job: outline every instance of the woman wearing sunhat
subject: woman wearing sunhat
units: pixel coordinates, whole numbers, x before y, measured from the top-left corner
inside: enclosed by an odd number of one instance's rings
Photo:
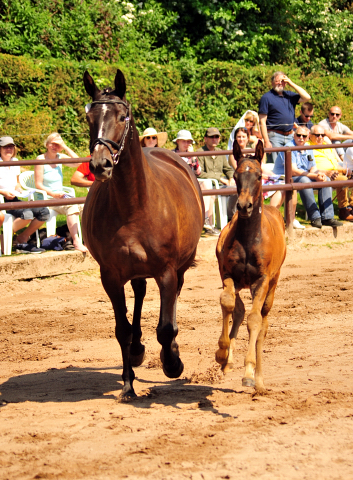
[[[163,147],[165,144],[167,140],[168,136],[166,132],[158,132],[153,128],[148,128],[143,132],[143,136],[139,136],[140,143],[142,147],[146,147],[150,148],[157,147]]]

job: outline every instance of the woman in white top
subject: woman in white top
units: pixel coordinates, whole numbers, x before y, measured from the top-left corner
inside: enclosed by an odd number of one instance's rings
[[[20,202],[16,195],[21,196],[22,190],[19,181],[19,176],[21,172],[20,167],[14,163],[17,161],[16,154],[16,147],[11,137],[0,137],[0,161],[13,161],[15,166],[0,167],[0,194],[3,195],[5,202]],[[20,208],[6,211],[16,217],[13,223],[13,231],[16,232],[28,226],[25,230],[18,235],[15,241],[19,244],[26,244],[31,234],[41,227],[45,221],[49,219],[50,214],[48,208],[44,207],[40,208],[30,208],[26,209]],[[0,218],[0,226],[4,220]],[[37,253],[35,250],[33,253]]]
[[[53,133],[45,140],[44,144],[47,149],[46,153],[38,156],[36,160],[43,160],[43,165],[36,165],[34,171],[36,188],[43,190],[52,198],[64,198],[68,195],[63,191],[63,183],[62,164],[45,164],[45,160],[54,160],[64,158],[78,158],[78,155],[66,145],[61,136],[57,133]],[[83,208],[82,203],[77,205],[52,206],[53,210],[62,215],[66,215],[68,228],[72,237],[74,248],[82,252],[88,252],[87,248],[83,245],[81,240],[78,235],[78,215],[82,214]],[[67,165],[76,169],[81,163],[71,163]],[[63,149],[67,154],[61,154]]]

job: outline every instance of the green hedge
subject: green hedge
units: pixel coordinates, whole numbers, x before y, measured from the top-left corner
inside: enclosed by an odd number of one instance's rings
[[[223,147],[227,142],[229,132],[246,109],[257,109],[259,99],[270,87],[270,77],[274,70],[283,69],[293,81],[304,87],[311,94],[315,109],[315,122],[325,118],[329,107],[337,103],[343,110],[343,122],[353,128],[353,105],[351,101],[353,90],[353,78],[336,75],[322,75],[315,73],[304,76],[296,66],[267,66],[245,67],[234,63],[212,60],[200,66],[192,60],[174,61],[166,65],[159,65],[149,62],[107,64],[103,62],[77,62],[52,59],[46,61],[2,54],[0,58],[0,134],[14,136],[22,158],[33,158],[44,150],[43,141],[50,132],[59,131],[79,155],[88,155],[88,128],[83,107],[90,100],[85,91],[82,80],[84,71],[88,70],[100,88],[114,85],[114,77],[118,67],[124,72],[127,82],[127,97],[132,103],[134,117],[140,133],[149,125],[169,133],[168,149],[172,147],[171,140],[179,129],[186,128],[192,131],[197,143],[201,144],[205,128],[212,125],[221,129],[223,133]]]

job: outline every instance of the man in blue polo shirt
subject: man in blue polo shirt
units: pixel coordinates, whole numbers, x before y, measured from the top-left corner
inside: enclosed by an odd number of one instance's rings
[[[264,142],[265,148],[273,148],[283,146],[291,140],[293,140],[293,125],[295,121],[295,108],[298,103],[308,102],[311,97],[303,88],[297,85],[282,72],[275,72],[272,76],[271,80],[272,84],[272,89],[261,97],[259,104],[259,111],[260,127]],[[269,154],[269,160],[274,163],[278,153]],[[293,88],[297,93],[288,90],[284,90],[286,84]]]

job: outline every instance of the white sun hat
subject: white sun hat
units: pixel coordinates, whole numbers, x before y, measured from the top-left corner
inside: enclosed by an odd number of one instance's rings
[[[142,136],[139,136],[140,143],[141,143],[144,137],[151,136],[157,136],[157,146],[160,147],[164,146],[167,140],[168,136],[169,135],[165,132],[158,132],[153,128],[146,128]]]
[[[175,142],[178,140],[192,140],[193,144],[195,143],[195,142],[190,132],[191,131],[185,130],[181,130],[177,133],[177,137],[172,141]]]

